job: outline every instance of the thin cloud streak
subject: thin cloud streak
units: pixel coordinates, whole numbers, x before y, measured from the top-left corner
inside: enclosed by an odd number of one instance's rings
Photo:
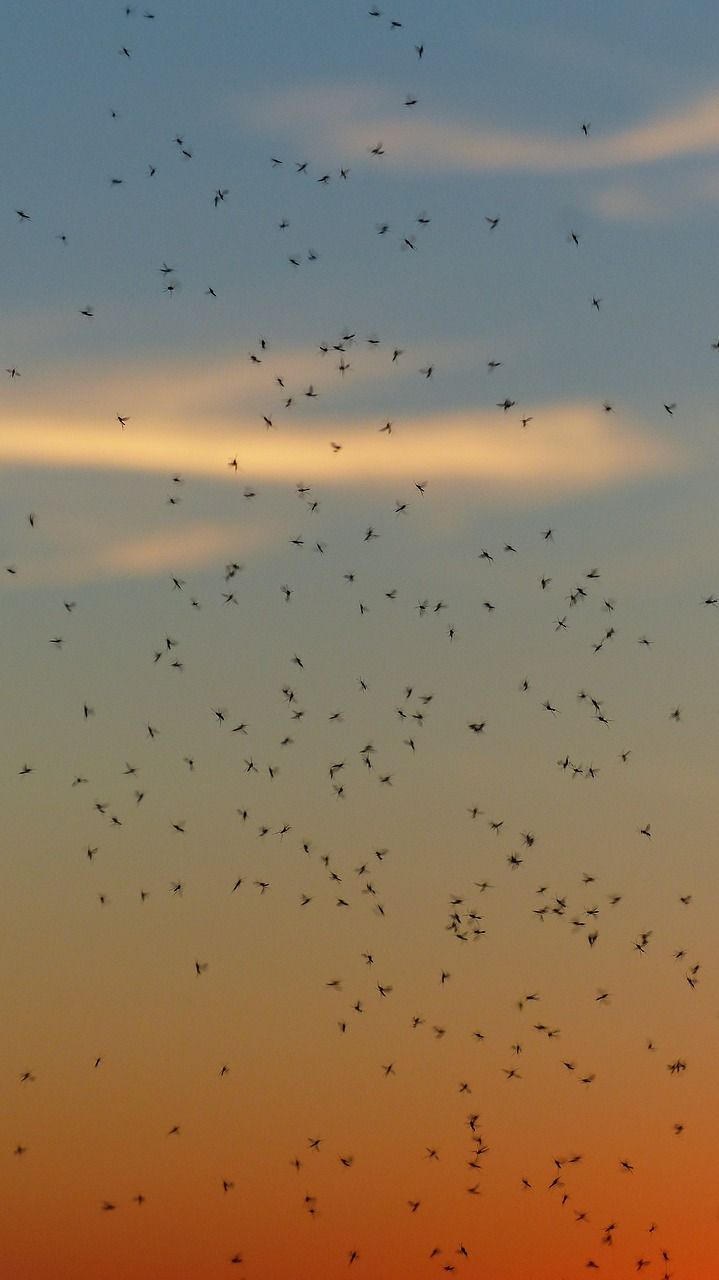
[[[132,536],[122,535],[111,529],[99,536],[96,525],[60,524],[53,529],[52,542],[36,549],[22,559],[22,571],[17,580],[18,590],[51,584],[74,584],[119,579],[135,579],[200,569],[231,558],[245,557],[271,542],[276,533],[268,526],[240,524],[236,521],[193,521],[178,528],[155,529]]]
[[[94,575],[98,572],[103,576],[124,577],[152,576],[164,570],[171,571],[180,563],[184,569],[198,568],[214,561],[221,555],[236,554],[240,545],[243,554],[256,549],[262,540],[259,529],[250,530],[226,523],[194,523],[179,530],[171,531],[163,530],[113,541],[98,554],[88,559],[85,569]]]
[[[615,182],[592,192],[587,202],[590,209],[605,219],[616,222],[640,224],[666,224],[705,209],[715,209],[719,203],[719,179],[713,167],[710,171],[697,175],[680,183],[653,182]]]
[[[560,137],[544,133],[492,128],[447,119],[443,122],[417,115],[405,119],[370,105],[389,97],[369,89],[344,92],[331,87],[321,91],[296,90],[273,97],[270,118],[275,125],[298,133],[298,125],[330,140],[343,155],[366,156],[369,145],[381,138],[385,153],[382,161],[387,169],[395,165],[418,172],[500,172],[555,173],[605,170],[657,163],[686,156],[719,153],[719,91],[706,94],[683,106],[653,116],[644,122],[603,135],[599,129],[585,137]]]
[[[303,394],[310,381],[322,399],[369,387],[375,390],[380,383],[394,384],[410,375],[405,364],[392,362],[389,342],[376,351],[354,336],[339,346],[301,345],[261,347],[233,353],[196,355],[183,361],[176,356],[157,356],[148,361],[138,357],[121,365],[112,359],[75,363],[70,374],[67,363],[49,366],[32,384],[15,383],[11,414],[16,422],[27,420],[29,430],[43,412],[49,422],[63,423],[67,433],[94,420],[105,410],[108,438],[118,429],[117,410],[133,424],[128,434],[145,421],[225,422],[234,409],[238,414],[254,412],[259,426],[264,413],[289,413],[284,402],[292,396],[294,417],[304,404]],[[475,369],[484,349],[471,340],[415,344],[412,355],[416,364],[433,363],[445,370]],[[337,369],[342,358],[350,371],[346,385]],[[25,387],[32,385],[31,399],[25,400]],[[341,344],[341,335],[335,334],[330,341]],[[36,323],[41,324],[46,316],[40,311]],[[0,407],[0,431],[3,411]]]
[[[601,407],[580,402],[536,406],[528,429],[499,410],[439,412],[394,423],[392,436],[380,433],[374,423],[343,419],[326,420],[312,428],[287,426],[276,432],[261,432],[255,422],[230,421],[199,431],[189,424],[146,421],[136,430],[111,433],[90,423],[82,427],[40,421],[0,425],[0,460],[7,465],[189,475],[219,480],[235,479],[234,458],[240,479],[294,484],[300,477],[338,486],[375,485],[430,476],[456,482],[484,482],[515,493],[546,491],[586,491],[631,478],[662,472],[683,462],[680,448],[653,435],[639,421],[607,415]]]

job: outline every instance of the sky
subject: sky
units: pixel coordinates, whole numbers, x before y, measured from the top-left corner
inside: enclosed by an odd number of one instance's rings
[[[714,1091],[719,1002],[716,935],[716,752],[719,733],[716,402],[719,357],[714,234],[719,196],[719,18],[710,6],[662,3],[452,5],[158,0],[156,4],[10,0],[3,17],[0,238],[0,604],[4,1011],[0,1032],[0,1249],[11,1280],[161,1280],[485,1277],[489,1280],[715,1276],[719,1248]]]

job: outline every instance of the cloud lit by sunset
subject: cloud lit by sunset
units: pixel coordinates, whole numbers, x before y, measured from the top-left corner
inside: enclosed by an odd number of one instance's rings
[[[592,489],[616,478],[630,478],[664,471],[683,457],[679,446],[652,435],[643,424],[613,422],[599,405],[575,404],[537,405],[530,431],[496,413],[459,411],[392,422],[391,442],[368,420],[328,418],[321,426],[293,428],[278,435],[262,434],[248,417],[223,420],[210,411],[207,427],[198,432],[193,413],[183,420],[182,406],[175,401],[163,413],[120,435],[105,423],[84,422],[76,415],[64,422],[59,415],[6,423],[0,436],[0,456],[6,464],[167,474],[174,467],[185,474],[225,479],[228,469],[269,483],[290,483],[304,473],[327,485],[385,485],[426,471],[448,480],[486,482],[511,491],[548,489],[555,491]]]

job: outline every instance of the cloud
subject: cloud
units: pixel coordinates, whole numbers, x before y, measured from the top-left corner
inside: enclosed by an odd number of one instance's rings
[[[394,384],[409,372],[404,362],[392,363],[386,347],[374,352],[364,343],[349,341],[340,345],[340,335],[334,334],[324,350],[319,345],[276,347],[224,354],[189,355],[186,360],[153,354],[152,358],[132,357],[123,362],[109,361],[76,362],[70,373],[67,363],[47,366],[37,373],[12,383],[13,399],[4,401],[16,422],[37,420],[39,410],[63,426],[70,438],[75,426],[105,422],[108,443],[120,433],[117,413],[129,417],[128,439],[142,421],[226,422],[234,413],[253,411],[261,428],[264,413],[272,414],[292,395],[295,416],[308,406],[302,395],[311,382],[324,404],[332,397],[385,381]],[[475,341],[433,343],[429,346],[414,345],[412,356],[417,366],[430,362],[445,369],[477,366],[478,347]],[[337,370],[341,357],[349,370],[346,382]],[[42,312],[35,321],[36,327],[42,322]],[[4,411],[0,402],[0,421]]]
[[[657,113],[642,122],[607,134],[591,130],[588,136],[561,137],[543,132],[489,128],[466,121],[441,120],[407,112],[400,118],[389,105],[389,94],[369,88],[298,90],[277,94],[263,104],[262,120],[295,134],[309,130],[316,144],[318,137],[333,145],[345,159],[367,154],[368,147],[381,139],[386,155],[375,162],[420,172],[528,172],[542,174],[606,170],[653,164],[682,157],[712,154],[719,151],[719,92],[708,93],[672,110]]]
[[[616,222],[639,222],[643,223],[663,220],[667,215],[667,203],[652,199],[651,195],[632,185],[626,183],[603,188],[592,193],[589,202],[593,211],[608,220]]]
[[[264,511],[260,523],[239,522],[229,513],[200,518],[184,503],[188,489],[170,484],[171,476],[215,482],[230,497],[247,489],[292,488],[300,482],[349,492],[391,489],[393,498],[417,481],[471,488],[484,499],[521,503],[594,491],[687,466],[688,454],[630,414],[606,413],[600,404],[580,401],[513,406],[507,413],[495,405],[475,410],[451,404],[393,414],[391,435],[378,429],[386,417],[376,411],[375,387],[385,376],[399,379],[399,387],[417,386],[416,361],[403,372],[386,356],[379,366],[375,352],[351,349],[359,380],[350,415],[317,377],[319,402],[299,396],[296,408],[276,415],[275,428],[266,431],[259,408],[274,382],[274,365],[222,357],[123,363],[122,367],[81,365],[8,387],[0,405],[0,461],[7,491],[13,483],[11,467],[50,472],[54,491],[61,470],[73,479],[93,471],[106,479],[91,486],[92,502],[101,502],[102,522],[88,520],[87,503],[67,502],[20,556],[27,586],[50,581],[75,582],[183,571],[222,560],[241,558],[277,537],[276,521]],[[127,523],[127,477],[159,475],[183,502],[169,523],[151,514],[149,528]],[[302,388],[317,363],[340,398],[354,390],[316,350],[273,352],[284,372]],[[476,361],[476,352],[459,346],[442,351],[449,370]],[[114,418],[117,409],[129,415],[124,431]],[[130,387],[132,404],[118,397]],[[431,386],[433,400],[446,384]],[[525,429],[520,425],[523,412],[531,417]]]
[[[591,209],[607,220],[619,222],[660,224],[683,218],[701,209],[708,208],[714,209],[719,203],[719,178],[713,167],[710,171],[687,176],[681,183],[661,183],[657,181],[629,182],[613,182],[609,185],[600,187],[589,194],[588,203]]]
[[[184,570],[200,567],[227,555],[237,555],[239,546],[245,555],[262,541],[258,530],[239,529],[236,524],[194,522],[178,530],[162,530],[110,541],[107,546],[89,558],[86,568],[91,572],[109,576],[151,576],[162,571],[172,572],[180,563]]]
[[[272,539],[271,529],[230,520],[222,521],[192,520],[180,527],[151,529],[129,536],[121,530],[118,517],[125,512],[121,502],[117,501],[107,528],[81,519],[59,520],[53,523],[51,540],[37,545],[22,556],[22,571],[17,580],[18,587],[33,587],[50,583],[81,583],[109,579],[151,577],[164,573],[173,574],[245,557]]]
[[[531,406],[532,419],[525,431],[520,425],[520,410],[449,408],[394,416],[391,435],[378,431],[377,414],[293,418],[288,414],[277,419],[277,429],[267,431],[239,394],[232,413],[215,402],[217,374],[205,361],[193,368],[187,361],[177,375],[165,368],[166,398],[153,372],[146,387],[142,382],[142,370],[134,369],[129,380],[142,411],[121,431],[117,422],[99,422],[91,406],[98,398],[98,386],[87,388],[92,375],[83,378],[83,400],[61,415],[56,406],[64,399],[53,390],[52,405],[45,407],[39,393],[22,413],[5,409],[0,416],[0,461],[7,466],[193,476],[228,482],[295,484],[299,479],[342,487],[381,485],[431,477],[456,482],[482,483],[505,492],[545,491],[560,492],[591,490],[617,481],[667,470],[681,460],[679,448],[652,434],[640,420],[604,412],[601,406],[581,401]]]

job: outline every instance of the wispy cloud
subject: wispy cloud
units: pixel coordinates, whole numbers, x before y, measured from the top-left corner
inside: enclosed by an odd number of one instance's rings
[[[79,583],[122,578],[134,579],[194,570],[247,556],[273,539],[272,530],[257,523],[251,525],[230,520],[205,521],[191,520],[181,526],[156,528],[128,535],[121,527],[122,502],[118,498],[104,527],[78,519],[53,521],[52,537],[26,549],[17,583],[20,588],[49,584]]]
[[[324,406],[330,399],[386,382],[394,385],[411,372],[415,377],[419,366],[431,363],[443,369],[475,368],[483,353],[476,341],[438,342],[416,347],[401,360],[393,364],[387,342],[377,352],[353,337],[343,343],[338,332],[322,344],[261,348],[259,341],[252,350],[218,354],[194,355],[186,361],[175,356],[134,357],[120,362],[95,360],[61,365],[47,365],[44,370],[15,381],[0,402],[0,416],[7,411],[17,422],[34,420],[46,413],[48,419],[62,424],[70,437],[74,426],[105,423],[108,441],[119,432],[118,413],[131,419],[128,436],[144,421],[165,422],[200,420],[204,423],[228,422],[234,413],[255,413],[257,423],[262,427],[264,415],[282,409],[288,397],[292,397],[292,416],[301,415],[308,402],[303,397],[311,383]],[[347,372],[346,380],[338,370],[341,360]]]
[[[262,539],[258,529],[249,530],[230,523],[194,522],[177,530],[164,530],[111,540],[103,549],[87,558],[85,567],[87,572],[130,577],[151,576],[162,571],[173,571],[180,563],[184,570],[200,567],[227,555],[246,554],[257,547]]]
[[[592,211],[610,221],[630,223],[657,224],[666,223],[707,208],[714,209],[719,205],[719,178],[713,166],[711,171],[692,175],[680,183],[662,183],[646,180],[614,181],[591,192],[588,197],[588,204]]]
[[[663,471],[680,461],[680,449],[651,433],[639,419],[606,413],[600,406],[586,402],[533,405],[528,429],[521,429],[519,408],[507,414],[496,408],[473,412],[455,407],[395,416],[391,435],[379,431],[376,413],[278,418],[277,429],[266,430],[247,400],[248,374],[237,388],[236,405],[228,412],[226,389],[217,403],[216,378],[205,362],[164,371],[161,385],[155,371],[143,381],[143,371],[135,368],[129,381],[142,412],[130,418],[124,432],[111,417],[101,423],[93,406],[110,374],[101,374],[95,387],[83,384],[83,398],[60,416],[55,404],[62,400],[54,389],[52,408],[36,395],[24,414],[6,407],[0,414],[0,460],[7,465],[189,476],[282,484],[304,479],[340,486],[379,485],[430,476],[455,481],[482,481],[505,491],[577,491],[593,489],[615,481]]]
[[[642,223],[662,220],[666,215],[666,206],[652,198],[650,194],[634,184],[614,183],[609,186],[604,186],[590,194],[588,203],[592,211],[601,217],[613,222]]]
[[[541,131],[488,128],[478,123],[406,113],[400,117],[387,93],[368,87],[297,89],[273,95],[263,106],[262,119],[265,128],[268,120],[276,128],[334,147],[339,155],[355,158],[367,154],[368,147],[381,139],[386,156],[376,162],[412,171],[557,173],[606,170],[652,164],[688,156],[708,155],[719,152],[719,91],[708,93],[672,110],[656,113],[645,120],[604,135],[598,128],[585,136],[563,137]]]
[[[154,518],[148,528],[127,528],[126,479],[129,475],[177,472],[188,482],[193,478],[215,481],[240,493],[246,488],[293,487],[299,482],[356,493],[390,487],[393,497],[411,490],[413,482],[471,487],[487,501],[519,504],[585,493],[673,470],[687,461],[678,448],[652,435],[641,423],[607,413],[599,406],[579,402],[538,406],[527,428],[501,411],[474,413],[459,411],[396,420],[391,437],[362,421],[339,420],[306,430],[285,430],[269,437],[251,426],[227,422],[198,432],[196,423],[176,422],[170,435],[165,424],[144,423],[141,430],[108,439],[106,429],[87,425],[74,431],[56,423],[34,422],[19,428],[0,423],[0,463],[66,470],[74,478],[87,469],[103,473],[109,486],[103,521],[89,523],[80,512],[64,510],[18,556],[23,569],[17,580],[19,587],[180,573],[243,558],[277,540],[277,521],[266,513],[248,523],[246,518],[184,519],[184,505],[170,521]],[[168,485],[184,502],[188,487]],[[237,471],[227,463],[237,458]]]

